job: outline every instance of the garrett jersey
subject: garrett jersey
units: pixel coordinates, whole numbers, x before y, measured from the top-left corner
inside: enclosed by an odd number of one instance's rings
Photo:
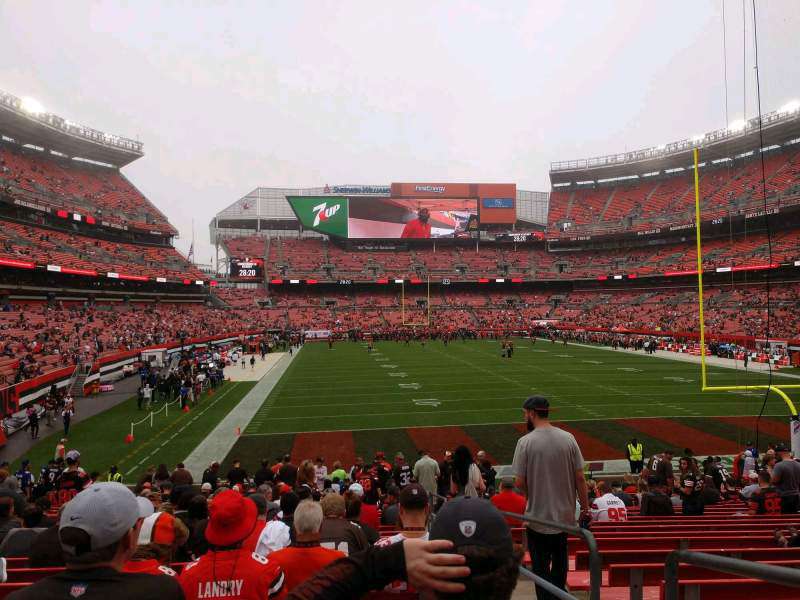
[[[627,512],[624,502],[612,494],[608,493],[595,499],[591,505],[591,513],[592,521],[597,522],[623,522],[627,521]]]

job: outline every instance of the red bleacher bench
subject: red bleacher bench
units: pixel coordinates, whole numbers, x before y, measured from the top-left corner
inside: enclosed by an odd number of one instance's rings
[[[775,547],[774,535],[763,534],[747,536],[736,535],[732,533],[730,535],[710,536],[684,535],[662,535],[658,534],[654,537],[632,536],[595,536],[600,553],[613,550],[624,550],[632,548],[643,550],[678,549],[683,543],[686,548],[708,547],[731,548]],[[585,548],[585,542],[580,538],[568,538],[568,548],[571,553]]]
[[[16,583],[0,583],[0,600],[5,598],[14,592],[24,588],[31,584],[31,582],[20,582]]]
[[[630,600],[640,600],[643,596],[643,586],[660,586],[664,579],[664,563],[622,563],[609,565],[608,570],[608,587],[629,587]],[[705,580],[730,579],[734,577],[729,574],[693,565],[681,564],[679,570],[679,577],[683,580]],[[759,561],[763,563],[796,568],[800,568],[800,559],[791,560]]]
[[[800,548],[783,548],[771,547],[763,548],[743,547],[739,548],[733,547],[699,547],[692,547],[692,551],[726,556],[754,561],[787,560],[800,560]],[[605,551],[601,549],[600,554],[604,566],[625,563],[664,563],[668,554],[675,549],[644,550],[630,547],[626,549]],[[589,566],[589,550],[580,550],[575,553],[575,570],[587,570]]]
[[[793,588],[753,579],[745,579],[730,578],[726,579],[707,579],[685,580],[679,581],[679,599],[684,600],[796,600],[800,597],[800,588]],[[663,584],[660,591],[660,599],[664,600],[665,596]]]

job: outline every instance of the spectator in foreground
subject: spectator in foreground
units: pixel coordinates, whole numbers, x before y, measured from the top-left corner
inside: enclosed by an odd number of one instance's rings
[[[186,470],[184,463],[178,463],[175,470],[170,474],[170,479],[174,487],[186,486],[190,486],[194,483],[192,474],[187,468]]]
[[[271,598],[281,594],[284,583],[284,575],[277,564],[242,548],[242,543],[257,524],[257,508],[255,503],[233,490],[224,490],[212,499],[209,508],[209,521],[206,530],[206,538],[209,544],[209,551],[196,562],[186,566],[179,578],[186,600],[216,597]]]
[[[529,433],[519,439],[516,446],[512,468],[519,491],[528,497],[526,516],[553,521],[575,527],[575,513],[576,499],[580,504],[580,519],[586,519],[589,514],[588,492],[583,471],[583,458],[579,447],[573,435],[552,425],[549,420],[550,401],[540,396],[532,396],[527,399],[523,406]],[[528,547],[533,560],[533,571],[561,589],[565,588],[568,567],[567,534],[557,529],[535,524],[528,524]],[[538,600],[549,600],[553,596],[537,585],[536,592]]]
[[[212,491],[217,489],[219,482],[219,475],[220,463],[214,460],[209,466],[202,474],[202,482],[203,484],[207,483],[210,484]]]
[[[401,542],[406,539],[415,538],[428,539],[427,525],[430,514],[430,506],[427,492],[420,484],[410,483],[400,493],[399,508],[399,520],[401,528],[400,532],[392,536],[380,538],[376,544],[380,546]]]
[[[613,494],[623,502],[626,507],[634,506],[634,501],[631,495],[623,490],[621,482],[617,481],[613,481],[611,484],[611,493]]]
[[[681,507],[683,515],[690,516],[695,516],[704,514],[704,507],[701,497],[701,493],[703,481],[700,476],[695,461],[685,456],[680,458],[679,463],[679,477],[677,483],[677,487],[682,503]]]
[[[430,540],[449,540],[453,542],[455,553],[465,556],[466,564],[470,570],[470,576],[463,581],[466,587],[465,593],[457,597],[496,600],[510,598],[517,583],[519,566],[522,555],[521,549],[515,549],[512,540],[510,530],[504,519],[489,501],[477,498],[465,497],[455,499],[445,504],[439,511],[430,531]],[[537,591],[537,599],[543,600],[543,596]]]
[[[286,590],[290,591],[306,580],[310,578],[329,563],[345,556],[342,552],[320,546],[320,530],[323,519],[323,513],[320,504],[310,500],[305,500],[299,504],[294,514],[294,528],[295,538],[291,545],[275,552],[270,555],[270,560],[278,564],[284,572]]]
[[[665,492],[666,486],[660,479],[655,476],[650,476],[648,480],[649,491],[642,495],[641,502],[640,515],[645,516],[669,516],[674,515],[674,508],[670,499]]]
[[[605,481],[601,481],[596,485],[597,493],[596,497],[591,504],[591,518],[592,522],[627,522],[627,511],[623,501],[611,492],[608,485]]]
[[[321,502],[324,518],[321,528],[321,542],[323,546],[338,550],[348,555],[367,548],[368,544],[366,537],[362,529],[345,518],[346,512],[345,499],[337,494],[327,494]]]
[[[179,520],[166,512],[154,513],[143,520],[139,531],[138,544],[132,557],[123,567],[123,572],[134,573],[147,573],[155,575],[167,575],[174,577],[178,574],[168,566],[175,560],[176,549],[185,544],[189,536],[188,528]]]
[[[145,598],[158,598],[162,600],[181,600],[183,595],[177,582],[171,577],[122,572],[123,566],[135,549],[138,535],[139,506],[134,495],[121,483],[108,482],[95,484],[77,495],[63,507],[59,536],[66,563],[66,570],[56,575],[48,577],[10,595],[12,600],[40,600],[50,598],[81,598],[87,600],[113,598],[117,600],[141,600]]]
[[[389,525],[396,526],[399,522],[399,500],[400,490],[395,486],[390,486],[384,498],[380,518],[380,525],[383,526]]]
[[[228,485],[232,488],[236,485],[243,485],[247,477],[247,473],[241,466],[241,461],[235,458],[232,462],[232,466],[227,475]]]
[[[0,544],[0,556],[5,557],[25,557],[29,556],[33,542],[39,534],[46,529],[42,527],[43,511],[38,505],[28,504],[22,514],[22,524],[20,528],[11,529]]]
[[[1,544],[10,531],[21,527],[22,523],[15,514],[14,500],[10,497],[0,497],[0,542]]]
[[[454,496],[464,496],[473,497],[481,495],[486,489],[486,487],[479,468],[473,459],[470,450],[465,446],[461,445],[455,449],[453,457],[450,492]]]
[[[439,464],[432,458],[426,450],[420,450],[420,457],[414,465],[413,470],[413,476],[416,481],[425,488],[429,495],[437,494],[437,479],[440,475]]]
[[[419,592],[434,593],[437,598],[471,598],[483,600],[509,600],[518,580],[518,569],[522,553],[514,548],[509,530],[502,517],[488,501],[475,498],[458,498],[445,505],[441,510],[431,532],[432,541],[409,539],[381,548],[373,547],[330,564],[315,576],[293,590],[289,597],[292,600],[341,600],[360,597],[369,590],[379,589],[394,580],[402,579]]]
[[[758,476],[758,483],[759,489],[751,494],[748,503],[748,514],[753,515],[776,515],[781,514],[781,500],[780,493],[772,486],[770,474],[766,471],[762,471]]]
[[[519,494],[514,491],[514,482],[513,478],[503,478],[501,481],[500,492],[491,497],[490,502],[499,510],[503,512],[509,512],[519,514],[524,514],[526,509],[527,501],[525,497]],[[505,516],[506,521],[510,527],[523,527],[523,522],[511,517]]]
[[[792,459],[791,454],[787,446],[779,443],[776,447],[776,455],[781,459],[776,464],[773,470],[771,481],[780,494],[781,498],[781,510],[783,514],[796,513],[800,510],[800,463]]]
[[[346,509],[346,519],[361,528],[368,541],[369,545],[374,544],[380,537],[377,529],[364,522],[362,514],[362,509],[365,505],[359,497],[349,491],[344,494]]]

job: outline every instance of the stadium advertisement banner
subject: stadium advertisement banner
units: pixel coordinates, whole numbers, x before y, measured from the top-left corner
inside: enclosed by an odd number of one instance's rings
[[[319,196],[287,196],[287,200],[304,228],[339,237],[348,238],[348,205],[349,199],[345,197]]]
[[[469,236],[469,232],[478,229],[478,202],[476,198],[457,199],[364,197],[305,197],[289,196],[288,200],[298,218],[305,228],[335,236],[353,239],[437,239]]]

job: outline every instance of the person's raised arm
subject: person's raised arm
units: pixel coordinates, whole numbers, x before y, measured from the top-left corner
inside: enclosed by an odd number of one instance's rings
[[[466,560],[462,555],[445,553],[453,548],[452,542],[445,540],[426,541],[419,539],[408,539],[403,542],[380,548],[374,547],[338,560],[328,565],[314,576],[290,592],[288,596],[289,600],[343,600],[361,596],[370,590],[380,589],[392,581],[400,579],[406,580],[419,591],[433,591],[452,594],[465,591],[464,585],[451,580],[467,578],[470,572],[465,565]]]

